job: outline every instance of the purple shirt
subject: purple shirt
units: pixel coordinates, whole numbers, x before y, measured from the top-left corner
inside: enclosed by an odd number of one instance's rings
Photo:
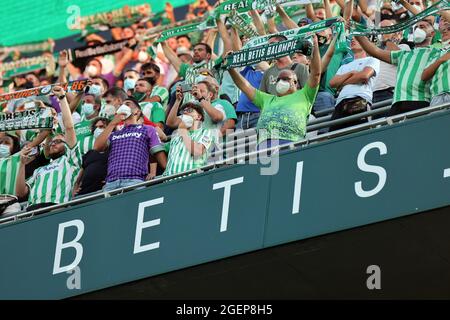
[[[165,150],[154,127],[143,125],[128,125],[121,130],[112,133],[109,138],[109,145],[110,149],[109,153],[108,164],[107,182],[111,182],[120,179],[139,179],[144,181],[148,174],[149,154],[153,154]]]

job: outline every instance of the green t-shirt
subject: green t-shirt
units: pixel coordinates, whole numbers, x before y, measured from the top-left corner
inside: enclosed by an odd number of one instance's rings
[[[255,98],[253,102],[261,111],[260,117],[257,125],[258,133],[258,142],[260,143],[268,139],[280,139],[292,141],[298,141],[305,137],[306,131],[307,120],[316,96],[319,86],[312,88],[306,83],[302,89],[288,95],[280,97],[272,95],[256,90]]]
[[[142,113],[151,121],[155,123],[161,122],[165,124],[166,116],[163,106],[160,103],[156,102],[141,102],[140,105],[142,109]]]

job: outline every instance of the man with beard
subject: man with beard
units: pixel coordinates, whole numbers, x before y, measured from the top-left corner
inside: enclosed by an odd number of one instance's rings
[[[180,77],[184,77],[184,84],[189,85],[195,84],[195,80],[199,73],[199,70],[204,68],[208,69],[212,71],[214,66],[222,61],[222,57],[215,60],[212,59],[213,52],[211,48],[208,44],[204,43],[199,43],[194,46],[193,54],[193,58],[194,64],[190,65],[182,62],[175,52],[170,49],[166,42],[162,42],[162,46],[164,53],[170,62],[178,72]],[[196,100],[189,92],[184,95],[184,103]]]
[[[28,196],[28,211],[60,203],[68,202],[72,197],[72,189],[81,166],[81,155],[77,140],[69,106],[66,97],[64,89],[56,85],[52,90],[54,95],[57,97],[61,105],[62,117],[65,129],[65,133],[47,137],[44,153],[52,161],[47,165],[36,169],[32,177],[25,182],[25,166],[30,160],[30,155],[31,149],[28,147],[24,147],[21,152],[21,161],[17,178],[16,189],[16,193],[18,197],[24,197]]]

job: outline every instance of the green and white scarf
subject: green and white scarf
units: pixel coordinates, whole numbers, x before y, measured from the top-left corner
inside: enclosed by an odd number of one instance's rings
[[[280,58],[289,55],[294,52],[301,50],[312,50],[312,43],[310,39],[305,39],[305,36],[300,35],[291,39],[275,43],[267,44],[234,52],[227,57],[226,62],[222,67],[227,69],[241,67],[261,62]],[[305,52],[306,55],[310,55],[312,52]]]
[[[10,113],[0,113],[0,132],[16,130],[31,129],[49,129],[53,128],[53,117],[51,112],[49,108],[44,108],[37,110],[29,110],[20,112]]]
[[[50,55],[42,56],[26,58],[15,61],[0,64],[0,74],[3,74],[3,78],[6,79],[19,75],[42,69],[46,69],[48,75],[52,75],[54,72],[56,67],[56,63],[54,57]]]
[[[67,93],[67,90],[76,91],[80,91],[84,90],[87,85],[88,80],[78,80],[72,81],[68,83],[62,84],[54,84],[28,89],[17,91],[11,93],[1,94],[0,97],[0,102],[6,101],[23,98],[27,98],[33,96],[39,96],[46,95],[50,94],[53,87],[56,86],[61,86]]]

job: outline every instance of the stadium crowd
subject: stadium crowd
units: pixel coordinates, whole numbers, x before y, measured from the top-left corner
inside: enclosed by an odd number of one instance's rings
[[[251,39],[226,22],[226,17],[216,18],[217,28],[172,37],[158,44],[153,41],[161,37],[159,33],[135,46],[126,46],[118,52],[81,61],[71,60],[67,51],[59,52],[55,77],[42,70],[15,76],[9,85],[2,88],[4,93],[81,79],[89,79],[87,89],[77,92],[55,85],[48,96],[37,96],[0,102],[0,111],[7,113],[33,109],[49,109],[54,119],[54,129],[35,129],[0,132],[0,194],[14,195],[19,200],[7,208],[4,214],[20,211],[19,202],[27,201],[29,210],[66,202],[75,197],[102,190],[108,191],[137,184],[161,175],[168,176],[203,166],[225,136],[235,130],[257,129],[259,149],[304,139],[309,116],[332,108],[332,120],[367,111],[376,102],[392,99],[391,115],[450,102],[449,62],[450,58],[450,9],[428,16],[400,32],[381,34],[376,37],[357,36],[347,37],[346,46],[337,48],[337,33],[330,28],[318,32],[304,48],[280,58],[222,71],[218,68],[232,52],[238,51]],[[376,1],[324,0],[318,4],[304,6],[306,16],[299,19],[289,15],[287,8],[280,5],[270,14],[256,10],[250,10],[251,24],[258,35],[269,35],[268,44],[289,40],[278,31],[302,27],[331,17],[340,17],[348,29],[352,20],[367,26],[391,27],[417,15],[437,1],[415,0],[385,1],[380,9],[375,7]],[[136,23],[128,27],[114,28],[112,34],[114,40],[134,40],[149,27],[146,23]],[[197,18],[212,10],[214,4],[199,0],[188,12],[187,19]],[[86,44],[94,46],[106,41],[94,33],[85,37]],[[366,121],[362,119],[332,127],[326,130],[336,130]]]

